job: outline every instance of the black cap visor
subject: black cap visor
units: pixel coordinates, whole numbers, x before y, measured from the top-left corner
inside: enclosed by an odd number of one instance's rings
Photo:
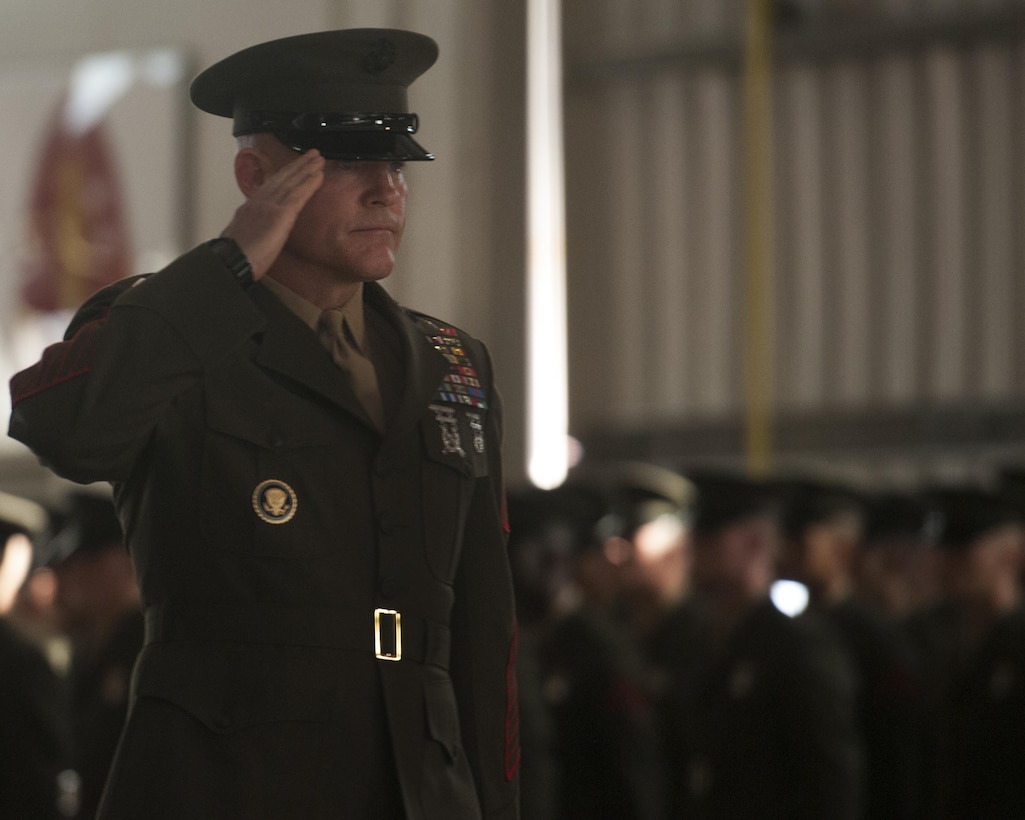
[[[428,152],[409,135],[403,133],[372,131],[329,131],[319,132],[299,131],[273,132],[279,140],[294,151],[301,153],[315,148],[328,160],[367,161],[419,161],[434,160],[434,155]]]

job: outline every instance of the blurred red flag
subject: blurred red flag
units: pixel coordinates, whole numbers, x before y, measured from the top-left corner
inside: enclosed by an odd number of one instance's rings
[[[131,270],[129,244],[115,162],[102,122],[78,134],[69,128],[64,115],[67,100],[62,100],[51,120],[44,138],[29,207],[28,251],[25,263],[22,294],[24,306],[39,313],[74,308],[98,289],[129,274]]]

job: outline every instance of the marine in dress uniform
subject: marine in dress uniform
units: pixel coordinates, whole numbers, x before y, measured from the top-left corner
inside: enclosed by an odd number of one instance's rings
[[[865,531],[855,560],[855,579],[858,597],[892,620],[899,622],[935,603],[936,587],[936,559],[935,540],[940,520],[939,514],[924,493],[912,491],[886,491],[867,496]]]
[[[864,746],[864,816],[879,820],[906,820],[919,816],[918,741],[921,731],[920,686],[915,675],[912,654],[899,628],[856,596],[853,566],[865,527],[866,503],[861,494],[839,483],[806,478],[792,478],[776,484],[783,501],[783,529],[790,575],[809,589],[809,612],[819,617],[833,631],[850,660],[857,680],[857,718]]]
[[[558,489],[514,494],[510,500],[510,519],[514,542],[512,551],[525,592],[532,590],[538,614],[526,636],[540,681],[540,694],[550,722],[550,742],[546,748],[555,793],[553,817],[563,820],[658,820],[662,818],[660,771],[653,715],[640,652],[627,625],[613,611],[621,596],[623,568],[608,561],[603,551],[605,522],[613,512],[603,491],[572,476]],[[562,577],[561,587],[540,591],[547,578]],[[534,561],[545,569],[543,575],[524,571]],[[544,598],[547,602],[542,616],[539,605]],[[526,551],[537,552],[532,561]]]
[[[832,636],[814,619],[792,619],[776,609],[768,599],[779,539],[777,498],[766,486],[741,476],[715,471],[687,472],[698,488],[694,525],[694,602],[675,630],[664,633],[669,680],[660,704],[672,817],[732,820],[739,818],[860,818],[860,744],[854,714],[855,686],[849,663]]]
[[[77,804],[73,783],[64,791],[72,762],[70,712],[65,686],[38,647],[22,634],[8,616],[16,594],[30,565],[33,540],[41,537],[47,525],[47,513],[32,501],[0,492],[0,817],[45,820],[75,816]]]
[[[39,363],[14,377],[11,432],[58,473],[79,482],[109,480],[137,569],[148,633],[135,673],[131,707],[100,813],[102,818],[384,818],[473,820],[519,816],[515,622],[505,544],[500,456],[501,407],[485,345],[449,323],[400,307],[377,282],[389,273],[405,210],[401,163],[432,158],[413,138],[417,122],[407,103],[407,86],[434,62],[438,47],[426,36],[394,30],[359,29],[291,37],[251,47],[207,69],[192,84],[192,98],[200,108],[232,119],[242,140],[235,173],[247,198],[221,238],[202,244],[153,275],[114,284],[81,307],[62,342],[47,350]],[[268,276],[310,303],[309,276],[329,289],[341,282],[358,301],[340,306],[346,340],[371,364],[376,383],[338,365],[339,356],[265,280]],[[331,243],[337,265],[311,255]],[[353,224],[340,224],[339,203],[350,210]],[[350,321],[363,310],[363,333]]]
[[[930,492],[942,518],[938,543],[944,600],[909,621],[909,628],[928,687],[926,691],[930,731],[926,738],[926,809],[922,817],[991,819],[1025,816],[1025,787],[1020,775],[1025,765],[1025,619],[1019,578],[1022,564],[1025,523],[1021,509],[994,491],[974,486],[945,486]]]
[[[40,550],[40,556],[53,570],[56,580],[56,607],[62,630],[69,638],[72,651],[69,676],[75,770],[80,779],[78,820],[88,820],[96,815],[108,773],[127,712],[132,670],[144,640],[144,622],[131,560],[124,547],[123,534],[110,499],[94,492],[72,493],[66,504],[60,527]]]

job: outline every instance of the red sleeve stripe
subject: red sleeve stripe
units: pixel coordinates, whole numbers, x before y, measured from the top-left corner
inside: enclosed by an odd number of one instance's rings
[[[511,532],[511,526],[509,521],[508,510],[507,495],[503,479],[500,491],[501,495],[500,508],[501,527],[508,536]]]
[[[84,325],[71,340],[54,344],[46,348],[39,362],[31,367],[15,375],[11,380],[11,392],[13,405],[54,386],[89,372],[98,346],[99,332],[104,319],[98,319]]]

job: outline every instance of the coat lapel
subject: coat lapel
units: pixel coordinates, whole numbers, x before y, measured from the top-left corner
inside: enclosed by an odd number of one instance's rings
[[[255,286],[250,292],[254,301],[268,319],[256,357],[258,364],[317,393],[373,427],[372,423],[348,383],[312,331],[265,288]],[[376,282],[364,286],[364,297],[368,307],[378,311],[391,325],[401,342],[403,363],[401,399],[387,434],[404,432],[416,424],[438,389],[448,369],[448,362],[433,346],[417,323]]]
[[[250,295],[268,319],[255,360],[257,364],[307,388],[322,396],[368,424],[373,426],[357,397],[313,331],[306,325],[265,288],[253,287]]]

